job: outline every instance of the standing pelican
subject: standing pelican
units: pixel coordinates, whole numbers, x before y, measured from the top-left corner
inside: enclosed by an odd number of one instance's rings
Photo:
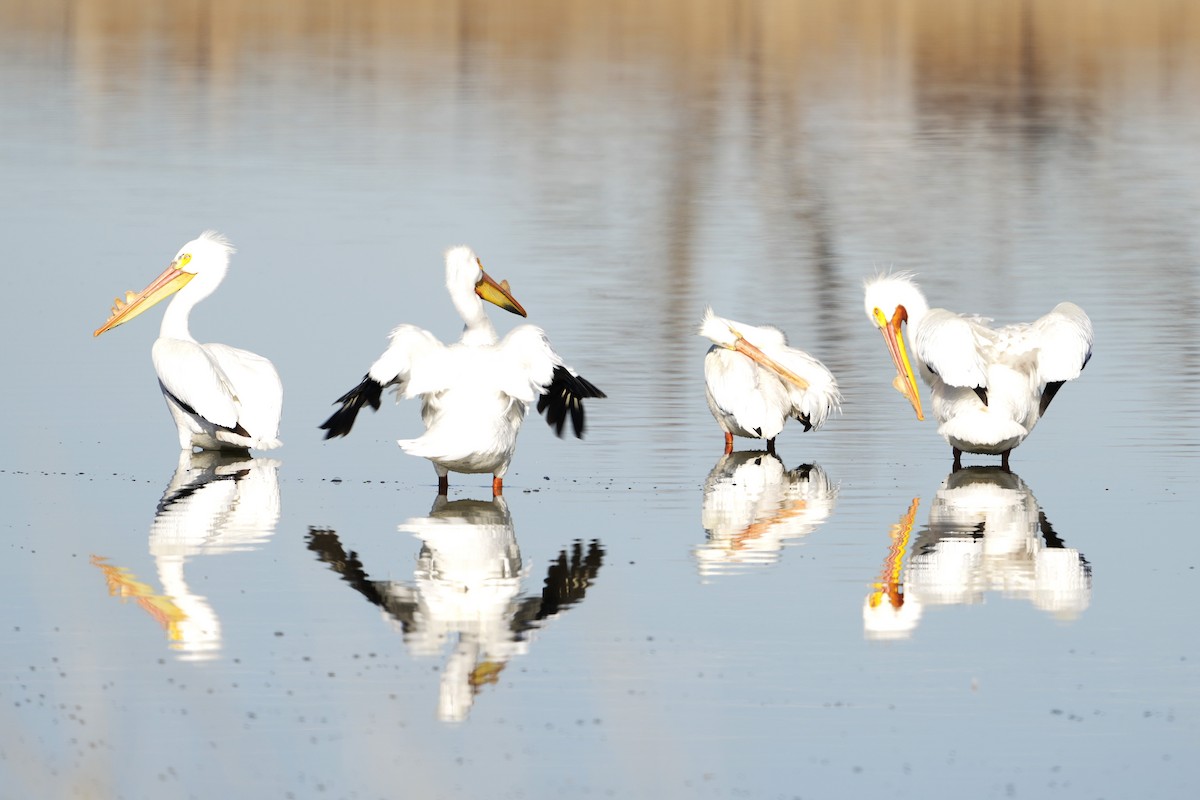
[[[445,253],[446,287],[466,326],[458,343],[446,346],[429,332],[406,323],[391,332],[389,346],[370,368],[362,382],[334,402],[342,404],[319,428],[326,430],[325,439],[348,435],[359,411],[367,405],[378,411],[383,388],[396,385],[398,398],[421,397],[425,433],[418,438],[397,441],[407,453],[431,460],[438,476],[439,494],[448,493],[448,472],[493,474],[493,495],[502,495],[503,479],[515,451],[516,438],[530,403],[534,401],[560,437],[569,412],[576,438],[582,438],[584,427],[583,399],[606,395],[563,363],[540,328],[532,325],[518,325],[501,340],[484,310],[483,299],[524,318],[526,312],[510,293],[507,282],[497,283],[483,271],[480,260],[470,248],[460,245]]]
[[[865,311],[882,333],[898,373],[893,385],[911,402],[919,420],[924,418],[913,369],[900,329],[906,322],[917,370],[931,390],[938,431],[952,447],[955,469],[960,468],[962,452],[1002,455],[1002,467],[1008,470],[1010,454],[1030,433],[1064,383],[1078,377],[1092,355],[1093,331],[1089,318],[1080,306],[1064,301],[1036,321],[993,328],[985,318],[964,315],[938,308],[931,309],[910,273],[880,275],[865,281]]]
[[[225,276],[233,246],[216,231],[207,231],[183,246],[163,272],[141,293],[128,292],[124,300],[116,299],[108,322],[94,332],[95,337],[136,317],[169,296],[175,295],[163,316],[159,337],[152,347],[152,358],[163,394],[177,427],[181,449],[231,450],[268,449],[279,447],[278,434],[282,403],[282,383],[271,361],[251,352],[216,343],[200,344],[190,333],[188,323],[191,308],[214,292]]]
[[[775,454],[775,439],[790,416],[801,422],[806,432],[821,426],[831,412],[839,406],[840,395],[835,378],[822,363],[805,352],[789,347],[784,332],[772,326],[753,326],[716,316],[711,307],[706,307],[698,334],[715,342],[705,356],[706,396],[710,410],[725,434],[725,454],[733,452],[733,435],[766,440],[768,453]]]

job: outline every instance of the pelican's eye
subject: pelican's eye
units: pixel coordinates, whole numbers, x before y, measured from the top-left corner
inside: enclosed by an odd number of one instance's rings
[[[189,264],[192,259],[191,253],[186,253],[177,258],[177,269],[182,269]]]

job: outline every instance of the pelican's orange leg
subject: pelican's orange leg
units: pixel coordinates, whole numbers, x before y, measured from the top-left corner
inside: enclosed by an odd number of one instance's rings
[[[733,434],[730,432],[725,432],[725,437],[724,454],[729,455],[733,450]]]
[[[493,496],[496,497],[502,496],[503,488],[503,477],[493,477]]]

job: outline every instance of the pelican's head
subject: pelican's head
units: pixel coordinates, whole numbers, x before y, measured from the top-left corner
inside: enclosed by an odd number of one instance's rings
[[[739,334],[735,332],[731,321],[715,315],[713,308],[709,306],[705,308],[698,334],[710,340],[719,346],[735,350],[736,341],[741,338]]]
[[[124,299],[115,298],[110,317],[103,326],[94,332],[95,337],[109,330],[131,320],[163,300],[179,291],[196,277],[202,274],[209,291],[222,281],[228,267],[229,257],[235,250],[226,238],[217,232],[209,230],[183,246],[163,272],[140,293],[127,292]]]
[[[498,283],[484,271],[480,260],[471,248],[464,246],[457,246],[448,250],[445,255],[447,288],[453,297],[458,292],[466,290],[472,291],[481,298],[503,309],[524,317],[528,316],[520,303],[513,297],[506,280]]]
[[[738,352],[753,360],[803,390],[808,390],[809,382],[766,355],[756,346],[747,341],[740,330],[744,326],[739,323],[715,315],[711,307],[706,307],[698,334],[714,342],[717,346]],[[754,328],[756,332],[762,329]]]
[[[864,306],[867,316],[882,334],[898,374],[892,385],[910,401],[919,420],[924,419],[914,372],[907,351],[901,329],[906,322],[915,325],[928,309],[927,301],[910,274],[902,272],[877,275],[864,282]]]

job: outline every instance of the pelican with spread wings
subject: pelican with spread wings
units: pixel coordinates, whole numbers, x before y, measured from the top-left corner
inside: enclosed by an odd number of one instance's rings
[[[466,325],[458,343],[446,345],[426,330],[404,323],[391,332],[390,344],[358,385],[334,402],[341,406],[321,425],[326,439],[348,435],[359,411],[366,405],[378,410],[383,389],[394,385],[399,398],[421,398],[425,434],[397,442],[406,453],[430,459],[438,476],[439,495],[448,493],[448,472],[493,474],[493,495],[502,495],[503,479],[515,451],[517,435],[530,404],[534,402],[560,437],[569,416],[575,436],[581,439],[585,425],[583,399],[605,397],[604,393],[565,364],[539,326],[519,325],[501,340],[484,310],[484,300],[523,317],[527,314],[510,292],[507,282],[498,283],[483,270],[480,260],[470,248],[459,245],[445,254],[446,284],[452,302]]]

